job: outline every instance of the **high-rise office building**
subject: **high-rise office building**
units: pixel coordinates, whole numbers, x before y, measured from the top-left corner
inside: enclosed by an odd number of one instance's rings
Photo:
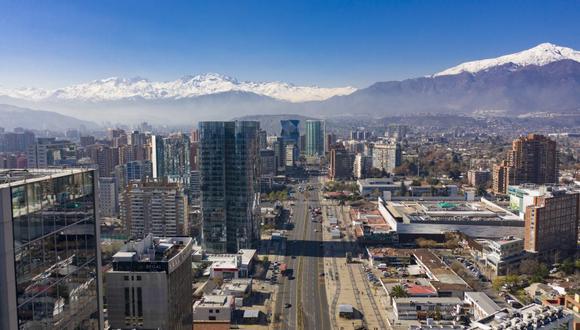
[[[192,306],[193,301],[191,257],[192,253],[192,237],[155,237],[149,233],[143,240],[129,242],[118,252],[113,256],[112,269],[105,273],[106,281],[107,308],[108,319],[112,329],[165,329],[188,330],[192,329]]]
[[[493,173],[493,186],[494,192],[505,194],[509,185],[516,185],[526,183],[542,184],[551,183],[557,183],[558,179],[558,172],[559,168],[557,146],[556,142],[542,135],[530,134],[529,135],[520,137],[513,141],[512,148],[508,153],[508,160],[499,164],[494,166]]]
[[[258,212],[259,190],[259,176],[260,168],[258,138],[259,123],[252,121],[233,121],[229,122],[203,122],[199,124],[200,133],[199,168],[201,180],[202,241],[204,248],[213,253],[236,252],[243,248],[251,248],[257,246],[259,239],[259,216]]]
[[[267,132],[264,130],[260,129],[258,132],[258,142],[259,148],[260,150],[267,149],[268,145],[268,139]]]
[[[275,151],[270,149],[260,150],[261,172],[261,176],[265,176],[272,177],[276,176],[277,168],[276,158]]]
[[[0,132],[0,152],[23,152],[27,151],[29,146],[35,144],[35,136],[33,132],[27,131],[20,131],[16,132]]]
[[[328,177],[332,180],[343,179],[347,179],[353,176],[354,155],[346,150],[343,145],[335,145],[330,149],[329,156],[329,166]]]
[[[123,190],[128,183],[132,181],[140,181],[144,180],[148,178],[152,178],[152,162],[148,160],[141,161],[132,161],[125,164],[120,165],[116,166],[114,171],[119,191]]]
[[[387,143],[385,144],[382,143],[373,145],[372,154],[372,167],[391,173],[393,172],[394,168],[401,165],[402,158],[402,154],[401,145],[398,143]]]
[[[135,238],[142,238],[150,233],[161,236],[176,236],[187,235],[188,221],[188,202],[185,194],[183,185],[180,183],[170,183],[165,180],[146,180],[139,182],[130,182],[120,194],[120,211],[121,219],[128,234]]]
[[[156,135],[152,135],[150,140],[151,146],[151,152],[152,170],[153,178],[163,178],[165,175],[165,171],[164,164],[165,166],[164,145],[164,141],[162,136]]]
[[[298,146],[300,137],[299,126],[300,120],[281,120],[281,136],[287,144],[291,143]]]
[[[285,156],[286,158],[285,140],[281,137],[273,137],[271,145],[271,147],[275,154],[276,169],[276,173],[279,174],[283,174],[285,171],[286,161]]]
[[[94,170],[69,169],[65,170],[29,170],[24,171],[10,170],[0,171],[0,299],[0,329],[103,329],[99,232],[95,201],[96,175]]]
[[[77,160],[77,148],[76,144],[69,141],[58,141],[54,138],[38,138],[37,143],[28,145],[27,153],[28,167],[31,168],[45,168],[57,165],[75,165]]]
[[[305,155],[308,156],[324,156],[325,148],[325,122],[321,120],[307,120],[306,122]]]

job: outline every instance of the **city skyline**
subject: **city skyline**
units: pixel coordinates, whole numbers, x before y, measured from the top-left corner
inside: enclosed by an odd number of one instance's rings
[[[0,61],[11,64],[0,67],[0,86],[7,88],[27,87],[54,88],[113,76],[128,77],[144,76],[157,81],[166,81],[189,74],[213,72],[235,77],[242,81],[283,81],[298,85],[331,87],[344,86],[365,87],[376,81],[398,80],[428,75],[469,60],[493,57],[526,49],[544,42],[549,42],[572,48],[580,48],[580,40],[573,18],[580,8],[578,3],[506,2],[499,8],[493,3],[463,2],[452,7],[433,4],[378,2],[348,2],[317,4],[293,1],[279,3],[266,9],[257,2],[249,2],[244,6],[237,6],[232,3],[174,3],[170,6],[161,6],[155,3],[109,2],[94,4],[41,4],[29,2],[7,3],[0,6],[7,15],[0,22],[3,43],[0,47]],[[513,12],[518,12],[518,20],[513,20]],[[481,14],[474,18],[473,11]]]

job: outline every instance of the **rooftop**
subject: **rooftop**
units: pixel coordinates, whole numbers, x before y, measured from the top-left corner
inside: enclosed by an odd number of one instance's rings
[[[563,310],[563,307],[552,307],[535,304],[531,304],[520,309],[511,311],[507,309],[502,309],[488,316],[474,322],[471,329],[482,329],[486,330],[497,329],[518,329],[532,327],[535,329],[550,328],[559,324],[561,325],[568,322],[573,319],[573,315]]]
[[[492,299],[483,292],[465,292],[465,299],[469,299],[479,306],[486,314],[491,314],[496,312],[501,309]]]
[[[437,304],[452,305],[463,304],[460,298],[454,297],[407,297],[403,298],[394,298],[395,304]]]
[[[518,216],[490,202],[484,201],[415,201],[382,201],[386,206],[387,210],[393,215],[397,222],[408,223],[437,223],[470,222],[477,224],[477,222],[488,223],[491,221],[495,222],[506,221],[522,221]]]
[[[85,168],[71,168],[67,169],[57,168],[52,169],[0,169],[0,189],[12,186],[22,185],[22,184],[54,178],[90,171],[92,170]]]
[[[113,262],[167,262],[173,258],[183,250],[185,246],[191,245],[192,237],[172,237],[166,238],[154,237],[151,233],[142,239],[135,241],[130,241],[121,248],[113,257]]]
[[[413,254],[418,263],[425,267],[432,280],[432,285],[439,290],[451,289],[451,290],[464,288],[468,287],[464,280],[449,268],[439,257],[429,250],[423,249],[416,249]]]

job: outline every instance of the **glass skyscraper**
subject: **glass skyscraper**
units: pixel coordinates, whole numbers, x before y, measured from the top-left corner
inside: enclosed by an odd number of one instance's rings
[[[201,180],[202,240],[203,246],[211,253],[237,252],[240,248],[247,248],[256,247],[259,241],[259,216],[258,212],[259,190],[258,181],[260,169],[258,135],[259,123],[254,121],[237,121],[219,122],[200,122],[199,127],[200,134],[199,165]]]
[[[281,136],[286,144],[293,144],[298,146],[300,137],[299,129],[299,125],[300,121],[298,120],[281,120]]]
[[[324,145],[325,135],[325,125],[324,121],[320,120],[306,120],[306,139],[305,152],[306,156],[323,156],[325,151]]]
[[[10,170],[0,171],[0,302],[0,329],[98,329],[103,327],[100,264],[99,231],[96,219],[95,194],[96,178],[94,170],[75,169],[59,170]]]

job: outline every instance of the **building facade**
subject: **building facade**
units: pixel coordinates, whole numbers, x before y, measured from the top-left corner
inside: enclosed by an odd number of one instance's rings
[[[352,178],[353,174],[354,155],[346,150],[342,145],[336,145],[330,149],[329,158],[329,167],[328,176],[331,180],[344,179]]]
[[[148,235],[142,240],[129,242],[117,253],[113,257],[112,269],[105,274],[106,278],[108,317],[111,328],[118,329],[192,329],[192,284],[193,278],[191,266],[192,238],[188,237],[167,237],[161,238]]]
[[[252,121],[232,121],[230,122],[203,122],[199,124],[200,131],[199,168],[201,176],[202,245],[211,253],[237,252],[239,249],[255,247],[259,241],[259,177],[260,167],[258,137],[259,123]]]
[[[298,145],[300,137],[299,125],[300,121],[298,120],[281,120],[281,136],[287,144],[291,144]]]
[[[567,256],[573,256],[576,250],[578,234],[578,223],[580,215],[580,193],[576,192],[569,192],[561,190],[558,191],[546,192],[543,196],[534,197],[533,205],[527,206],[525,213],[525,235],[524,240],[526,250],[536,254],[542,259],[556,262]]]
[[[99,226],[97,221],[96,192],[96,174],[94,170],[71,169],[65,170],[0,171],[0,302],[0,329],[99,329],[103,328]]]
[[[321,120],[306,120],[305,156],[324,156],[325,148],[325,122]]]
[[[512,142],[512,149],[508,153],[508,160],[494,166],[493,175],[493,186],[494,192],[498,193],[505,194],[509,185],[516,185],[526,183],[542,184],[553,183],[557,183],[559,170],[557,145],[556,142],[542,135],[530,134],[526,136],[520,137]]]
[[[120,217],[127,233],[134,238],[142,238],[150,233],[160,236],[176,236],[187,235],[188,231],[188,203],[182,183],[172,183],[162,180],[151,180],[149,181],[133,182],[128,184],[120,195]]]
[[[401,165],[402,158],[402,154],[401,145],[398,143],[389,143],[387,144],[375,144],[373,148],[372,154],[373,160],[373,167],[384,171],[389,173],[393,172],[394,168]]]

